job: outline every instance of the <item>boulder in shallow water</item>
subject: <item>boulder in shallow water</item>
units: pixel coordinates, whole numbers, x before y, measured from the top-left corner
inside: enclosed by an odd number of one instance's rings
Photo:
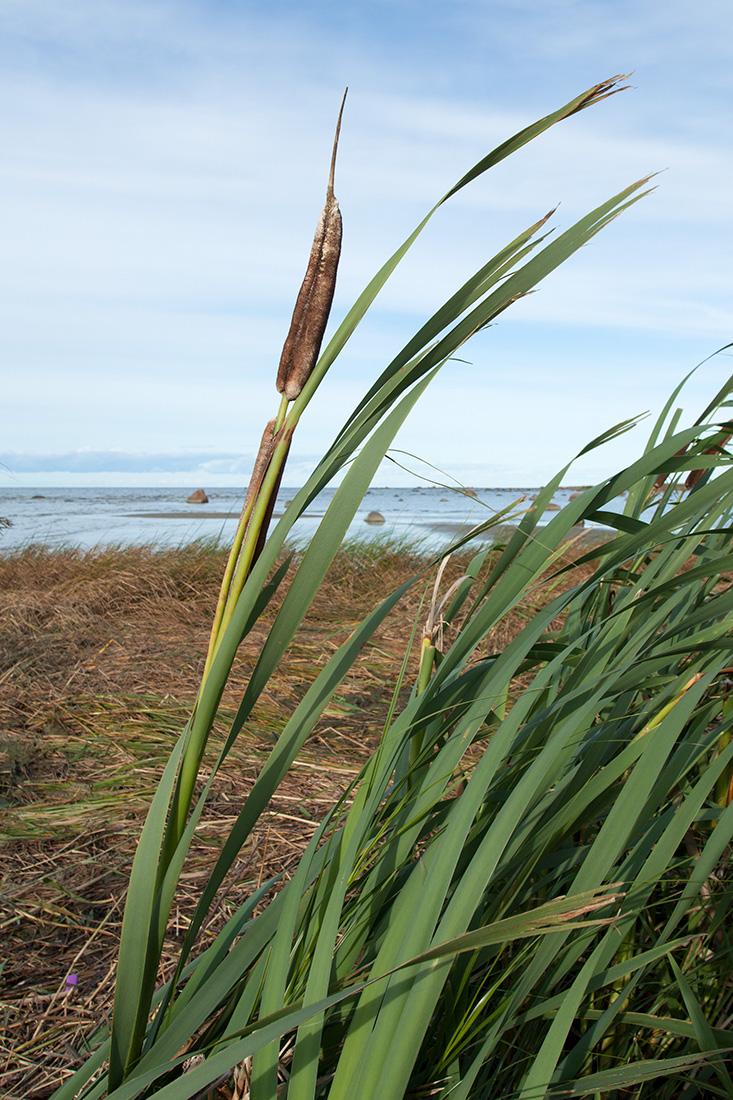
[[[209,498],[203,489],[198,489],[191,494],[187,499],[187,503],[200,504],[204,504],[209,502]]]
[[[376,511],[370,511],[366,517],[364,522],[376,525],[385,523],[385,518],[380,512]]]

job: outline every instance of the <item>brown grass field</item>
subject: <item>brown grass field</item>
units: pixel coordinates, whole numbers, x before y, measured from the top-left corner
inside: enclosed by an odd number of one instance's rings
[[[226,552],[204,543],[178,549],[51,550],[36,546],[0,558],[0,922],[3,969],[0,978],[0,1096],[21,1100],[45,1099],[83,1061],[91,1033],[109,1019],[125,887],[145,812],[168,753],[185,722],[196,696]],[[397,672],[435,572],[428,570],[371,641],[280,788],[258,833],[242,853],[202,939],[203,947],[253,888],[268,876],[289,870],[327,807],[345,790],[379,737]],[[401,548],[379,544],[344,550],[337,558],[309,614],[250,723],[221,770],[191,852],[170,931],[171,949],[184,931],[201,884],[286,717],[325,662],[379,599],[425,566],[425,560]],[[273,606],[244,642],[226,691],[211,753],[220,745],[277,605]],[[541,587],[515,613],[492,642],[501,649],[542,599]],[[462,574],[466,558],[449,562],[446,584]]]

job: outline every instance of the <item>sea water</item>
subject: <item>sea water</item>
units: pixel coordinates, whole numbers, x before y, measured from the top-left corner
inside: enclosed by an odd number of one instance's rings
[[[243,492],[228,488],[207,489],[209,504],[187,504],[188,490],[177,487],[155,488],[18,488],[4,486],[0,488],[0,516],[10,521],[11,526],[0,525],[0,552],[13,550],[32,543],[85,548],[115,545],[183,546],[201,538],[216,539],[228,546],[234,534],[243,503]],[[484,488],[467,492],[439,487],[369,488],[348,530],[347,539],[385,537],[428,550],[442,549],[461,530],[504,514],[502,523],[515,523],[531,505],[537,488]],[[325,489],[295,523],[288,541],[305,546],[324,517],[337,489]],[[273,524],[299,490],[287,486],[279,491]],[[571,497],[571,488],[557,491],[552,503],[562,506]],[[379,512],[385,522],[373,525],[367,521],[370,512]],[[540,522],[552,519],[552,512],[547,512]]]

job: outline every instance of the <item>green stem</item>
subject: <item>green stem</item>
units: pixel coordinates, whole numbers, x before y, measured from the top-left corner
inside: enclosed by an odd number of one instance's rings
[[[276,447],[259,490],[253,499],[249,516],[242,527],[241,551],[234,558],[234,547],[229,560],[235,562],[232,575],[222,584],[222,593],[227,588],[220,619],[215,637],[212,631],[212,641],[195,709],[190,741],[181,764],[180,778],[175,797],[175,820],[174,847],[184,830],[197,775],[207,743],[216,708],[207,708],[207,715],[202,715],[199,709],[202,691],[224,635],[233,615],[235,607],[256,559],[261,533],[269,515],[272,498],[276,494],[282,470],[288,453],[292,427],[288,427]]]
[[[424,693],[428,686],[435,666],[437,651],[433,643],[433,636],[427,633],[423,636],[416,692],[418,696]],[[412,771],[422,750],[424,737],[424,730],[420,729],[413,734],[410,744],[408,788],[412,785]]]
[[[283,425],[286,417],[289,403],[288,398],[283,394],[276,418],[273,435],[277,433]]]
[[[730,765],[717,779],[715,787],[715,801],[722,809],[730,804],[733,791],[733,765]],[[721,754],[731,741],[731,730],[729,726],[720,734],[718,750]],[[733,705],[733,697],[729,694],[724,700],[722,706],[722,717],[725,721],[730,715]]]
[[[253,497],[242,513],[229,555],[219,594],[218,600],[211,631],[206,661],[202,679],[202,685],[208,676],[221,629],[225,609],[230,591],[232,580],[240,553],[248,523],[257,499]]]
[[[225,622],[226,608],[231,605],[230,599],[232,591],[233,578],[236,571],[238,579],[242,571],[237,569],[242,549],[242,545],[249,528],[257,523],[257,517],[249,524],[257,505],[266,494],[266,488],[264,482],[258,493],[254,494],[243,510],[229,555],[220,591],[211,632],[202,683],[208,675],[222,631],[231,617],[231,609]],[[283,395],[276,417],[273,430],[273,437],[283,428],[289,404],[287,397]],[[241,591],[242,584],[238,583],[237,596]],[[260,516],[258,535],[262,527],[262,522]],[[254,555],[250,554],[250,569]],[[269,503],[270,494],[266,495]]]
[[[230,622],[237,602],[256,559],[256,553],[262,530],[268,516],[273,496],[277,491],[281,473],[288,454],[291,430],[284,434],[274,451],[260,490],[255,500],[249,523],[229,591],[214,651],[214,656],[220,639]]]

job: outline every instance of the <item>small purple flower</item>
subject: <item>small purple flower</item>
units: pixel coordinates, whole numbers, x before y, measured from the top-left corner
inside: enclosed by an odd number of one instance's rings
[[[67,987],[74,987],[78,985],[78,976],[75,972],[66,976],[65,983]]]

